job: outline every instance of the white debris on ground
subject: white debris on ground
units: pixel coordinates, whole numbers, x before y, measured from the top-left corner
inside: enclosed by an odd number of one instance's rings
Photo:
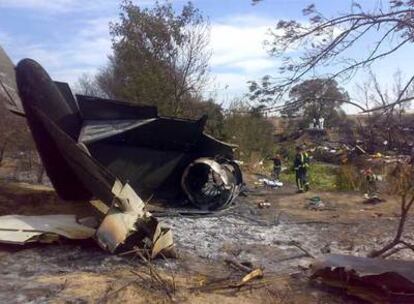
[[[204,258],[217,260],[226,258],[229,254],[225,248],[237,248],[239,253],[237,258],[248,260],[254,264],[264,266],[267,270],[274,271],[288,270],[298,265],[300,258],[307,258],[303,251],[289,243],[293,241],[299,242],[301,246],[315,256],[321,255],[320,248],[327,244],[320,232],[326,229],[313,225],[305,225],[283,224],[267,226],[234,216],[225,216],[221,217],[193,218],[180,217],[164,219],[164,223],[174,230],[174,238],[178,248],[192,253]],[[335,251],[344,253],[351,252],[335,247]]]
[[[279,180],[274,180],[265,178],[261,178],[257,181],[261,184],[265,186],[274,187],[281,187],[283,186],[283,182],[277,181]]]
[[[218,217],[190,218],[186,217],[163,218],[163,223],[174,230],[174,239],[178,248],[200,257],[215,260],[221,260],[236,252],[236,258],[249,261],[257,265],[262,265],[269,271],[290,271],[304,260],[310,260],[306,256],[305,251],[315,257],[328,253],[345,254],[364,256],[371,250],[385,241],[383,235],[376,239],[368,240],[362,245],[355,245],[338,241],[338,235],[345,231],[351,235],[355,235],[355,238],[364,236],[359,231],[358,224],[347,225],[339,223],[335,226],[328,224],[298,224],[287,222],[266,225],[235,215],[226,215]],[[407,250],[400,253],[402,258],[413,258],[414,254]],[[304,251],[291,243],[299,244]]]

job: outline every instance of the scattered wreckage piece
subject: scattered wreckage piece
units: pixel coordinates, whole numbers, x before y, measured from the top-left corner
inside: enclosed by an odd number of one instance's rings
[[[369,198],[363,197],[366,199],[361,203],[369,205],[374,205],[386,202],[386,199],[381,198],[376,196],[372,197],[367,197]]]
[[[195,206],[204,210],[212,210],[227,207],[239,193],[243,181],[241,171],[233,159],[234,146],[219,141],[203,132],[207,117],[196,120],[178,119],[158,116],[156,107],[135,105],[131,103],[80,95],[73,96],[68,84],[53,81],[42,67],[34,60],[24,59],[15,67],[4,51],[0,47],[0,98],[4,100],[8,109],[26,118],[45,170],[57,193],[63,200],[76,201],[88,201],[95,198],[107,205],[108,211],[96,233],[99,245],[112,253],[136,247],[150,247],[157,253],[173,247],[172,234],[168,229],[162,229],[155,218],[145,211],[143,201],[153,197],[160,200],[170,202],[187,200]]]
[[[310,198],[307,203],[306,208],[312,210],[320,210],[324,208],[325,208],[325,204],[318,195],[314,197]]]
[[[67,102],[70,97],[74,100],[67,85],[53,82],[48,75],[39,64],[32,60],[27,59],[20,62],[15,70],[15,74],[7,76],[15,77],[20,98],[15,101],[15,107],[13,111],[25,115],[37,148],[47,173],[59,196],[66,200],[82,201],[89,200],[95,197],[109,206],[108,220],[104,219],[96,236],[101,247],[115,253],[126,249],[133,239],[133,245],[146,245],[145,247],[150,249],[155,246],[153,242],[155,233],[159,224],[156,219],[143,210],[144,205],[139,197],[131,187],[125,182],[121,182],[116,176],[93,157],[82,143],[77,142],[76,135],[81,129],[80,113],[75,111],[76,104]],[[114,225],[107,231],[101,231],[114,215],[117,214],[117,219],[110,222]],[[110,237],[111,233],[116,234],[118,238],[114,239]],[[163,233],[168,233],[168,231],[157,229]],[[1,90],[5,95],[5,85]],[[8,59],[1,58],[2,63]]]
[[[376,259],[352,256],[336,255],[330,255],[318,261],[311,266],[312,272],[311,278],[322,282],[330,286],[337,287],[344,289],[351,295],[355,296],[372,303],[414,303],[414,261],[390,260]]]
[[[54,215],[34,216],[12,215],[8,215],[6,216],[0,216],[0,242],[14,244],[22,245],[33,242],[53,242],[61,236],[71,239],[75,239],[79,240],[86,239],[93,237],[95,233],[95,229],[88,227],[77,222],[75,215]]]
[[[269,208],[271,207],[271,203],[265,201],[263,202],[257,202],[257,207],[260,209]]]
[[[87,200],[96,194],[89,189],[91,181],[82,180],[72,169],[74,159],[68,159],[66,148],[60,151],[53,145],[58,140],[65,146],[71,141],[92,159],[112,175],[124,182],[128,182],[144,201],[151,197],[170,203],[188,201],[198,208],[212,210],[226,207],[239,194],[242,183],[242,174],[238,165],[234,160],[234,146],[220,141],[203,132],[207,119],[206,115],[198,120],[181,119],[159,116],[155,106],[142,106],[126,102],[82,95],[73,96],[70,88],[66,83],[54,82],[38,63],[29,59],[21,60],[14,71],[13,65],[3,50],[0,54],[0,62],[6,62],[0,68],[5,67],[0,76],[0,97],[6,101],[6,106],[15,113],[26,116],[48,176],[60,197],[66,200]],[[187,175],[192,181],[186,181]],[[82,164],[83,169],[90,170]],[[16,79],[15,83],[8,79]],[[20,95],[13,94],[17,91]]]
[[[96,232],[96,238],[99,245],[104,249],[112,253],[125,252],[137,246],[148,250],[150,254],[151,258],[155,258],[158,254],[162,253],[166,255],[171,255],[167,252],[174,250],[174,246],[171,229],[163,228],[153,216],[149,212],[145,211],[145,204],[132,188],[129,184],[122,185],[122,183],[117,180],[114,185],[112,191],[114,198],[112,206],[104,210],[105,216]]]
[[[265,186],[263,187],[276,188],[283,187],[283,182],[281,182],[278,180],[271,179],[265,178],[259,178],[257,183],[256,181],[255,184]]]

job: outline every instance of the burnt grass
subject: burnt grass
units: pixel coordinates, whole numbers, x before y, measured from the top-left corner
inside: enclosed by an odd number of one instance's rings
[[[359,303],[359,300],[348,297],[344,292],[325,288],[309,282],[305,268],[316,258],[331,253],[366,256],[369,251],[382,245],[393,236],[398,220],[399,203],[397,198],[386,197],[386,202],[375,205],[365,205],[361,194],[350,192],[311,192],[296,195],[294,186],[289,184],[279,189],[269,189],[255,185],[251,178],[246,194],[238,198],[235,204],[226,210],[202,215],[181,215],[168,209],[160,217],[160,221],[172,228],[179,258],[153,260],[153,266],[169,281],[173,280],[175,285],[174,295],[168,295],[162,290],[156,288],[149,277],[137,279],[133,272],[147,273],[149,268],[133,256],[120,257],[103,252],[93,241],[80,242],[63,240],[56,244],[31,244],[27,246],[0,245],[0,303],[98,303],[103,302],[166,303],[170,302],[205,303],[221,302],[226,303],[335,303]],[[91,215],[88,203],[66,203],[59,200],[53,191],[42,186],[22,184],[0,183],[0,214],[76,213],[80,216]],[[212,282],[219,282],[224,286],[231,280],[239,280],[244,274],[230,267],[225,260],[233,260],[264,269],[264,278],[237,290],[221,288],[207,291],[200,287]],[[307,209],[309,199],[319,195],[326,208],[316,211]],[[406,229],[405,239],[412,242],[414,221],[410,216]],[[410,250],[402,250],[392,258],[412,259],[414,255]],[[269,207],[259,208],[261,202],[269,203]]]

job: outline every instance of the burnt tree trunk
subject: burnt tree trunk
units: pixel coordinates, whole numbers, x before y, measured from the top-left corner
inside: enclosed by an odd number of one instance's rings
[[[407,203],[407,196],[403,195],[401,198],[401,215],[396,234],[393,240],[382,248],[378,250],[372,250],[367,256],[372,258],[379,257],[395,247],[400,244],[413,250],[414,250],[414,246],[402,240],[404,229],[409,212],[414,202],[414,197],[413,195]]]

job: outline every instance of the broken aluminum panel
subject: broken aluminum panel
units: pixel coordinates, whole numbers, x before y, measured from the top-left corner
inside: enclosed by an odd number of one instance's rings
[[[79,224],[76,219],[76,215],[54,215],[34,216],[12,215],[0,216],[0,242],[16,244],[22,245],[28,242],[38,241],[42,236],[50,234],[62,236],[71,239],[87,239],[93,237],[95,234],[95,229]]]
[[[171,229],[163,227],[162,228],[160,224],[158,224],[155,230],[154,235],[152,242],[151,257],[152,259],[156,257],[161,254],[167,256],[175,256],[174,248],[173,235]]]
[[[24,112],[21,101],[19,97],[17,87],[15,73],[15,69],[14,65],[1,46],[0,47],[0,99],[3,99],[5,103],[7,109],[17,114],[24,115]]]
[[[338,255],[330,255],[311,266],[312,272],[312,278],[331,286],[345,289],[350,294],[372,303],[414,303],[414,261],[390,260],[366,258],[362,257]]]
[[[96,238],[100,246],[104,249],[112,253],[118,252],[121,249],[131,247],[127,244],[133,240],[132,244],[141,246],[145,245],[150,252],[153,259],[161,253],[170,251],[174,246],[171,229],[162,228],[156,219],[151,216],[151,214],[145,211],[145,204],[128,183],[124,185],[117,179],[112,189],[114,196],[113,206],[109,210],[98,229],[96,233]]]
[[[227,207],[239,193],[242,183],[241,173],[239,167],[233,161],[223,160],[220,161],[209,158],[199,158],[192,162],[185,170],[182,176],[181,183],[183,189],[187,195],[191,203],[201,209],[210,210]]]
[[[130,234],[136,231],[135,223],[141,218],[151,216],[144,211],[145,204],[128,184],[124,185],[116,179],[112,191],[115,197],[114,204],[110,209],[98,229],[96,235],[99,245],[103,248],[113,253],[127,238]]]

